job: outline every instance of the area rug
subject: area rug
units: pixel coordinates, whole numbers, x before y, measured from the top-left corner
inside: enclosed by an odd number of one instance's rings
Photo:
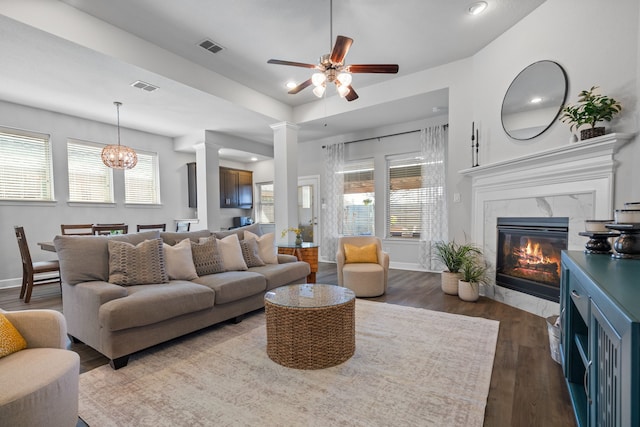
[[[490,381],[499,325],[497,321],[361,300],[356,301],[356,352],[352,358],[338,366],[319,370],[297,370],[278,365],[267,356],[264,312],[259,312],[240,323],[211,328],[133,355],[128,366],[116,371],[105,365],[80,376],[80,416],[91,426],[477,426],[482,426]]]

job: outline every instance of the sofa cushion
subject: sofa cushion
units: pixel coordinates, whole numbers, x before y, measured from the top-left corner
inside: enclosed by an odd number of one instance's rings
[[[255,234],[259,236],[263,234],[259,222],[248,226],[240,227],[229,230],[221,231],[217,231],[213,233],[218,239],[222,239],[230,235],[235,234],[237,235],[239,240],[246,240],[245,231],[248,231]]]
[[[245,232],[245,240],[254,239],[258,242],[259,253],[262,260],[267,264],[278,264],[277,253],[277,249],[275,245],[275,233],[269,233],[259,236],[249,231]]]
[[[4,315],[0,313],[0,358],[7,356],[10,354],[17,352],[26,348],[27,344],[24,338],[9,320]]]
[[[217,241],[217,244],[223,260],[225,271],[242,271],[247,270],[247,266],[244,260],[241,247],[239,243],[238,236],[233,234]]]
[[[109,257],[109,282],[115,284],[127,286],[134,285],[141,285],[168,282],[168,277],[165,266],[164,252],[162,240],[159,238],[144,241],[135,246],[126,242],[108,241]]]
[[[252,267],[263,266],[265,265],[264,261],[260,257],[258,251],[258,245],[256,239],[249,239],[240,241],[240,245],[242,252],[243,258],[248,268]]]
[[[217,241],[215,237],[208,238],[203,238],[202,242],[199,243],[191,241],[191,247],[193,262],[198,276],[219,273],[225,271],[225,267],[223,262],[223,258],[218,249]]]
[[[128,292],[127,297],[112,300],[99,307],[99,320],[101,327],[111,331],[115,331],[153,324],[182,315],[213,307],[215,299],[215,293],[207,287],[188,281],[173,281],[163,284],[131,286],[127,288]]]
[[[214,290],[216,296],[215,300],[216,304],[223,304],[231,302],[264,292],[266,289],[266,281],[263,275],[252,272],[244,271],[229,271],[227,272],[199,277],[193,282],[204,285]]]
[[[205,238],[210,236],[213,234],[208,230],[196,230],[198,231],[180,232],[160,232],[160,236],[163,240],[163,242],[173,246],[187,238],[194,242],[198,242],[200,238]]]
[[[300,283],[305,283],[306,276],[310,275],[310,265],[305,262],[291,262],[293,263],[277,264],[268,264],[262,267],[252,267],[249,271],[263,275],[267,283],[267,291],[293,282]]]
[[[60,265],[62,281],[68,284],[74,285],[78,283],[90,281],[107,281],[109,277],[109,261],[108,242],[113,240],[127,242],[135,245],[146,240],[158,238],[160,233],[156,230],[144,232],[121,235],[97,236],[55,236],[54,242]]]
[[[185,239],[173,246],[172,246],[165,243],[163,244],[167,274],[170,280],[191,280],[198,277],[193,260],[191,245],[191,241],[189,239]]]

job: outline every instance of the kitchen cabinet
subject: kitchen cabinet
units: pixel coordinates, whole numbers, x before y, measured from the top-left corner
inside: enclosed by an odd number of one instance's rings
[[[561,307],[561,354],[564,373],[577,421],[579,426],[640,426],[640,329],[640,260],[622,259],[612,259],[608,254],[588,254],[576,251],[563,251],[562,256]]]
[[[220,167],[220,208],[234,208],[251,209],[253,206],[253,196],[252,173],[251,171]]]

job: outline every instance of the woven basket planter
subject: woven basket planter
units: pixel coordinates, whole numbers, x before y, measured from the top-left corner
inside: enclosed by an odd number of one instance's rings
[[[442,290],[445,294],[454,295],[458,295],[458,282],[461,276],[461,273],[452,273],[448,271],[443,271],[441,277],[441,286]]]
[[[590,128],[581,130],[580,133],[581,140],[591,139],[592,138],[604,135],[605,133],[605,127],[597,127],[593,128]]]

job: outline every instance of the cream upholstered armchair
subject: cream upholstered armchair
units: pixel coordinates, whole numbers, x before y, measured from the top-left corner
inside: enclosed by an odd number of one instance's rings
[[[370,236],[339,237],[338,251],[336,255],[338,284],[352,290],[357,297],[373,297],[382,295],[386,292],[387,286],[389,263],[389,257],[387,253],[382,251],[382,243],[378,237]]]
[[[13,426],[76,426],[78,422],[78,396],[80,359],[77,353],[65,349],[68,342],[65,319],[61,313],[53,310],[31,310],[7,312],[0,309],[0,311],[26,342],[26,348],[12,353],[0,358],[0,425]]]

